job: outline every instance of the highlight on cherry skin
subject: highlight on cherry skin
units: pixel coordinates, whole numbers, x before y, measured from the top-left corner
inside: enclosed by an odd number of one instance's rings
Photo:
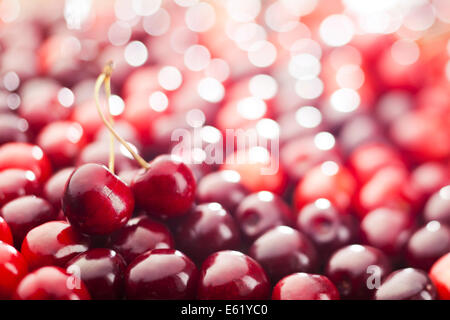
[[[256,0],[198,1],[123,1],[0,0],[0,300],[450,300],[450,40],[450,8],[445,1],[392,1],[386,6],[374,1]]]

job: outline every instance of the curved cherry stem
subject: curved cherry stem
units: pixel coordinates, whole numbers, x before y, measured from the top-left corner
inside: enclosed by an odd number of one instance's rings
[[[112,116],[110,116],[111,122],[107,120],[101,109],[99,95],[100,90],[103,83],[105,83],[105,89],[107,96],[107,100],[109,100],[110,92],[110,79],[113,68],[112,67],[112,62],[108,62],[104,68],[101,74],[99,75],[95,84],[95,88],[94,92],[96,107],[100,117],[102,121],[110,132],[112,139],[115,138],[122,144],[139,164],[142,168],[148,169],[151,165],[137,153],[114,129],[112,125]],[[114,172],[114,140],[110,144],[110,159],[109,166],[111,171]],[[107,105],[109,106],[109,101],[107,101]]]

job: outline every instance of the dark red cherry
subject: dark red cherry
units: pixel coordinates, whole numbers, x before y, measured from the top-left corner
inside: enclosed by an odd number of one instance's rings
[[[43,190],[43,197],[47,199],[53,206],[56,211],[59,211],[61,208],[61,204],[66,184],[75,169],[74,167],[68,167],[61,170],[52,175],[50,179],[45,183]]]
[[[44,267],[34,271],[25,276],[19,284],[14,295],[14,300],[90,300],[90,295],[84,283],[73,275],[68,274],[64,269],[57,267],[52,267]]]
[[[203,177],[198,184],[196,192],[196,198],[199,203],[219,202],[229,213],[233,214],[239,204],[250,192],[246,189],[240,181],[241,178],[238,172],[231,170],[222,170],[208,174]]]
[[[129,264],[138,256],[152,249],[174,249],[174,241],[171,233],[165,225],[146,216],[141,216],[130,219],[126,225],[118,231],[112,235],[111,242],[111,247],[119,253],[125,260]]]
[[[11,201],[1,208],[0,214],[6,221],[11,229],[16,247],[20,248],[23,240],[30,230],[48,221],[56,220],[58,216],[58,212],[54,210],[50,203],[43,199],[35,196],[24,196]]]
[[[438,291],[439,299],[444,300],[450,300],[450,253],[448,253],[443,256],[437,261],[435,262],[430,270],[429,275],[437,290]]]
[[[21,196],[33,194],[38,194],[40,190],[40,185],[36,178],[35,174],[31,171],[27,171],[19,169],[9,169],[0,172],[0,207],[12,200],[13,200]]]
[[[14,293],[17,286],[22,278],[26,275],[28,271],[27,264],[25,260],[20,253],[15,248],[8,244],[0,241],[0,299],[4,300],[6,299],[10,299]]]
[[[327,264],[325,275],[335,284],[338,289],[342,299],[368,299],[372,297],[377,286],[382,282],[383,278],[391,272],[391,267],[388,258],[379,250],[370,246],[354,245],[349,245],[338,250],[332,255]]]
[[[28,124],[26,120],[19,117],[13,114],[5,113],[0,115],[0,145],[10,142],[28,142],[29,138],[27,133],[28,129]]]
[[[425,206],[423,215],[425,221],[431,221],[435,220],[450,226],[450,185],[447,185],[436,192],[430,197]]]
[[[331,253],[340,248],[353,242],[357,237],[357,224],[354,218],[347,214],[340,213],[332,203],[323,197],[307,205],[298,213],[296,227],[313,241],[321,255],[328,257]]]
[[[102,235],[109,234],[119,229],[124,226],[133,213],[134,207],[134,199],[130,188],[122,181],[105,167],[97,164],[86,164],[76,169],[72,174],[67,183],[62,202],[62,208],[70,223],[84,233],[94,235]]]
[[[86,144],[87,140],[82,128],[78,123],[69,121],[59,121],[48,124],[41,130],[37,138],[37,143],[49,158],[55,168],[65,167],[73,164],[74,161]]]
[[[202,262],[208,255],[218,251],[230,249],[237,249],[240,244],[240,233],[237,225],[233,218],[219,203],[214,202],[212,203],[198,205],[191,213],[190,212],[178,227],[176,234],[177,243],[180,249],[196,261]]]
[[[272,300],[338,300],[340,299],[338,290],[332,282],[326,277],[322,275],[303,273],[295,273],[281,279],[275,286],[272,293]]]
[[[194,299],[198,276],[198,272],[196,266],[189,258],[179,251],[171,249],[154,249],[137,257],[128,267],[125,275],[126,291],[126,297],[129,299],[137,299],[141,300],[146,299],[168,300],[171,299]]]
[[[168,155],[163,155],[154,159],[151,163],[149,169],[144,171],[136,176],[132,184],[133,191],[137,205],[151,215],[159,217],[176,217],[186,214],[192,206],[194,200],[196,183],[192,172],[187,165],[175,158]]]
[[[237,221],[244,235],[251,240],[255,239],[271,228],[276,226],[292,224],[292,214],[288,205],[284,202],[282,198],[273,193],[266,191],[262,191],[247,196],[242,201],[236,210],[235,215]]]
[[[423,227],[417,230],[410,238],[405,248],[405,252],[408,265],[428,271],[435,261],[448,252],[450,252],[450,227],[447,226],[437,221],[430,221]]]
[[[122,257],[113,250],[99,248],[90,250],[75,257],[67,265],[67,271],[75,276],[78,275],[88,289],[92,299],[99,300],[114,300],[119,299],[123,296],[124,280],[124,275],[126,267],[125,262]]]
[[[64,267],[68,261],[77,255],[88,250],[90,243],[89,239],[79,234],[68,222],[62,221],[50,221],[32,229],[26,236],[22,243],[21,252],[28,264],[31,271],[43,266],[54,265]]]
[[[267,299],[270,294],[270,285],[266,274],[262,267],[254,260],[248,256],[240,252],[236,251],[227,250],[214,253],[207,258],[203,263],[201,268],[197,294],[198,299],[205,300],[254,300]]]
[[[437,297],[436,289],[427,274],[423,270],[411,268],[404,268],[391,273],[383,282],[381,286],[377,289],[374,298],[376,300],[435,300]]]
[[[11,231],[8,225],[4,219],[0,216],[0,241],[1,241],[8,244],[13,245],[13,239]]]
[[[42,183],[50,177],[52,169],[49,159],[39,146],[25,143],[11,142],[13,143],[7,143],[0,147],[0,171],[7,169],[19,169],[32,171],[35,175],[38,181]]]
[[[394,256],[401,252],[413,231],[414,227],[413,219],[410,213],[405,211],[387,208],[380,208],[368,213],[361,222],[360,226],[361,232],[361,237],[363,242],[379,249],[389,256]]]
[[[316,250],[314,246],[306,236],[296,230],[286,226],[278,226],[266,232],[254,241],[247,254],[260,263],[273,283],[290,274],[298,272],[315,272],[318,264],[318,259]]]

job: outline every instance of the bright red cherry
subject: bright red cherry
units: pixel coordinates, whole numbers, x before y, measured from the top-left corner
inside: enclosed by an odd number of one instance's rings
[[[43,190],[43,197],[47,199],[53,206],[56,211],[59,211],[61,208],[61,204],[66,184],[75,169],[74,167],[68,167],[61,170],[52,175],[50,179],[45,183]]]
[[[246,187],[240,182],[241,178],[238,172],[231,170],[222,170],[208,174],[203,177],[198,184],[196,192],[196,197],[198,202],[200,203],[219,202],[229,213],[233,214],[239,204],[249,193]]]
[[[52,170],[50,162],[48,158],[41,148],[35,145],[24,143],[7,143],[0,147],[0,171],[7,169],[20,169],[33,171],[38,181],[42,183],[48,179]]]
[[[368,213],[361,222],[361,236],[363,241],[368,244],[381,250],[386,254],[390,256],[394,256],[401,252],[413,231],[414,225],[410,212],[387,208],[380,208]]]
[[[12,200],[24,195],[37,194],[40,192],[40,185],[36,178],[35,174],[31,171],[27,171],[19,169],[9,169],[0,172],[0,207]]]
[[[41,130],[37,138],[37,144],[40,146],[51,161],[55,168],[65,167],[71,165],[86,144],[87,141],[82,128],[78,123],[69,121],[59,121],[48,124]]]
[[[312,240],[321,254],[326,257],[336,250],[344,246],[352,243],[357,237],[357,224],[354,218],[350,215],[340,213],[327,199],[321,198],[307,205],[298,213],[296,227]]]
[[[154,249],[137,257],[128,267],[125,275],[126,291],[126,297],[129,299],[137,299],[141,300],[146,299],[166,300],[171,299],[179,300],[194,299],[198,276],[198,271],[195,265],[189,258],[179,251],[171,249]]]
[[[14,239],[15,246],[20,248],[23,240],[30,230],[44,223],[52,220],[56,220],[58,216],[58,212],[54,210],[50,203],[43,199],[35,196],[24,196],[11,201],[2,207],[0,211],[0,215],[5,219],[11,229]]]
[[[0,299],[10,299],[14,293],[17,286],[21,279],[26,275],[28,271],[27,264],[25,260],[20,253],[15,248],[8,244],[0,241]]]
[[[0,216],[0,241],[1,241],[8,244],[13,245],[13,239],[11,231],[8,225],[4,219]]]
[[[450,252],[450,227],[447,226],[436,221],[429,222],[423,227],[417,230],[410,238],[405,248],[408,265],[428,271],[435,261],[448,252]]]
[[[89,291],[92,299],[99,300],[116,300],[121,298],[123,294],[124,282],[124,275],[126,267],[125,263],[122,257],[113,250],[99,248],[90,250],[75,257],[67,265],[67,271],[79,276]]]
[[[28,264],[31,271],[43,266],[52,265],[63,267],[71,259],[77,255],[88,250],[90,243],[89,239],[81,235],[72,228],[69,223],[64,221],[50,221],[32,229],[26,236],[22,243],[21,252]]]
[[[22,279],[18,286],[14,295],[14,300],[90,300],[90,295],[84,283],[74,275],[68,274],[64,269],[57,267],[44,267],[30,273]]]
[[[338,289],[342,299],[368,299],[372,296],[376,287],[391,270],[391,266],[386,256],[379,250],[370,246],[354,245],[349,245],[338,250],[332,255],[327,265],[325,275],[335,284]]]
[[[150,164],[150,168],[137,175],[132,184],[132,188],[135,198],[137,206],[145,210],[148,214],[160,217],[176,217],[186,214],[192,206],[195,196],[196,183],[192,172],[187,165],[176,158],[168,155],[163,155],[154,159]]]
[[[263,191],[249,195],[243,199],[236,211],[235,214],[236,219],[244,235],[249,239],[254,240],[272,227],[283,225],[292,225],[292,213],[289,207],[282,198],[273,193],[266,191]]]
[[[215,252],[223,250],[239,248],[240,242],[240,232],[236,223],[233,218],[219,203],[214,202],[212,203],[198,205],[191,213],[189,213],[179,226],[176,233],[177,243],[180,249],[196,261],[202,262],[206,257]]]
[[[296,230],[286,226],[278,226],[266,232],[257,239],[253,243],[248,252],[251,257],[260,263],[273,283],[290,274],[297,272],[315,272],[318,264],[318,259],[316,250],[313,244],[303,234]]]
[[[95,100],[94,99],[83,102],[75,107],[71,116],[71,120],[81,125],[86,136],[90,142],[95,136],[99,129],[103,127],[103,123],[99,115],[95,105]],[[102,104],[101,107],[103,112],[106,112],[107,110],[106,104]],[[91,90],[91,96],[93,91],[93,87]]]
[[[281,279],[274,288],[272,294],[272,300],[338,300],[340,299],[338,290],[332,282],[326,277],[322,275],[303,273],[295,273]]]
[[[419,269],[409,268],[398,270],[392,273],[384,280],[382,284],[375,293],[374,300],[435,300],[437,296],[436,289],[427,274],[427,273]]]
[[[425,206],[423,214],[425,221],[431,221],[435,220],[446,224],[450,226],[450,185],[447,185],[436,192],[430,197]]]
[[[436,287],[440,300],[450,300],[450,253],[447,253],[434,263],[429,273],[430,278]]]
[[[227,250],[214,253],[207,258],[203,263],[201,269],[197,295],[198,299],[205,300],[252,300],[267,299],[270,294],[270,286],[269,281],[262,267],[254,260],[248,256],[240,252]]]
[[[67,183],[62,202],[62,208],[68,220],[82,232],[87,234],[96,235],[102,235],[109,234],[119,229],[124,226],[133,213],[134,207],[134,199],[130,188],[122,181],[105,167],[97,164],[86,164],[76,169],[72,174]]]
[[[6,113],[4,114],[0,114],[0,145],[10,142],[28,142],[29,138],[27,133],[28,129],[28,124],[26,120],[19,117],[13,114]]]
[[[126,225],[111,236],[111,247],[120,254],[125,260],[129,264],[138,256],[152,249],[174,249],[174,241],[171,233],[165,225],[146,216],[141,216],[130,219]]]

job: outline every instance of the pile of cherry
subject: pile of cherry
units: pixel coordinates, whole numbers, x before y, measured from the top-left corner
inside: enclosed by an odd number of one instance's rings
[[[280,160],[278,172],[271,175],[261,174],[262,162],[213,164],[184,162],[171,155],[170,133],[177,127],[189,128],[185,115],[197,107],[203,111],[210,129],[222,132],[227,128],[253,128],[259,119],[246,119],[234,111],[238,100],[248,94],[249,81],[259,70],[227,80],[225,99],[219,103],[200,101],[189,85],[190,79],[197,79],[193,72],[184,69],[187,87],[174,93],[166,92],[172,105],[160,113],[148,107],[148,94],[160,89],[156,80],[163,54],[139,68],[119,65],[116,76],[108,70],[101,73],[102,82],[112,81],[113,93],[120,94],[125,102],[125,112],[112,121],[103,119],[117,130],[117,135],[133,145],[120,143],[116,138],[111,150],[108,130],[97,113],[92,82],[100,72],[105,58],[114,58],[114,48],[101,44],[102,55],[92,60],[53,53],[63,42],[54,25],[37,25],[28,22],[16,27],[22,31],[22,39],[15,30],[1,40],[3,58],[14,40],[18,47],[30,40],[36,48],[36,58],[23,54],[11,66],[15,70],[3,78],[7,88],[1,88],[0,124],[0,299],[419,299],[450,299],[450,112],[449,85],[443,70],[444,62],[438,57],[408,66],[397,67],[383,54],[395,39],[388,35],[356,40],[351,45],[360,51],[367,82],[360,91],[362,106],[353,112],[340,113],[325,105],[330,93],[326,90],[322,98],[308,101],[324,114],[319,126],[303,126],[295,119],[295,111],[306,104],[288,91],[266,100],[267,110],[261,117],[276,120],[280,125]],[[325,52],[323,70],[325,88],[333,87],[331,59]],[[335,146],[319,149],[314,142],[321,131],[336,138]],[[406,93],[414,98],[397,109],[398,97]],[[230,62],[230,68],[239,68],[240,60]],[[76,105],[67,102],[73,91]],[[15,87],[15,77],[20,77],[20,86]],[[107,114],[104,100],[99,108]]]

